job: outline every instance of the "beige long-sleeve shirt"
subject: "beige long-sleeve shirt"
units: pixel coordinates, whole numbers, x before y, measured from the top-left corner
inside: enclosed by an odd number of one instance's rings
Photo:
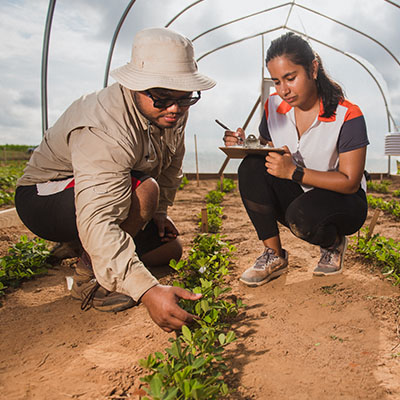
[[[74,102],[50,129],[46,133],[40,145],[34,152],[24,172],[17,185],[29,185],[67,178],[73,176],[75,180],[75,201],[78,230],[81,242],[91,258],[95,275],[100,285],[111,291],[116,291],[129,295],[136,301],[150,288],[157,284],[157,281],[138,258],[132,237],[121,229],[120,225],[127,217],[131,201],[131,186],[130,171],[135,170],[144,172],[156,179],[160,187],[159,211],[166,212],[168,206],[173,204],[176,191],[182,177],[182,163],[185,150],[184,143],[184,130],[187,119],[187,113],[175,127],[161,130],[150,123],[136,108],[130,91],[117,83],[98,92],[83,97]]]

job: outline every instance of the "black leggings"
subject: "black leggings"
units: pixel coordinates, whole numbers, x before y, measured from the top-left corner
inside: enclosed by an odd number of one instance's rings
[[[260,240],[266,240],[279,234],[277,221],[288,227],[294,235],[308,242],[325,248],[334,244],[337,236],[350,235],[360,229],[366,219],[368,207],[365,192],[360,188],[356,194],[343,194],[336,192],[317,188],[304,192],[300,185],[290,180],[277,178],[271,175],[266,171],[264,157],[254,156],[247,156],[240,165],[238,172],[240,194],[247,212],[256,230]]]

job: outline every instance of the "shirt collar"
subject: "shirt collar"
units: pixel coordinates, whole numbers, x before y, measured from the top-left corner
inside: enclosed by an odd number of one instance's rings
[[[330,117],[323,117],[324,111],[322,100],[320,100],[320,109],[318,117],[318,120],[324,122],[332,122],[336,120],[336,115],[334,114]],[[283,100],[282,101],[277,108],[277,112],[281,114],[285,114],[289,112],[292,108],[288,103]]]

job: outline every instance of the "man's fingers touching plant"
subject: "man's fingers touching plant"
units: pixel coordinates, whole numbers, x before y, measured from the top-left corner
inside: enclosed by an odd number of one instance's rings
[[[148,290],[141,298],[142,303],[146,306],[150,316],[156,324],[165,331],[168,332],[179,329],[184,325],[190,324],[196,317],[182,309],[178,304],[179,299],[191,300],[195,301],[201,298],[202,294],[195,294],[182,288],[170,286],[156,285]]]

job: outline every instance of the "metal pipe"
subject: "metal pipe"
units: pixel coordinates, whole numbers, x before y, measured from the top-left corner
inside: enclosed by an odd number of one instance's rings
[[[170,20],[165,26],[167,28],[180,16],[184,13],[191,8],[204,1],[205,0],[199,0],[191,4],[185,8]]]
[[[309,8],[299,4],[296,4],[296,6],[322,17],[341,25],[366,37],[374,42],[384,49],[395,61],[400,67],[400,62],[390,50],[380,42],[369,35],[359,30],[339,21],[326,15]]]
[[[388,125],[388,130],[390,133],[390,120],[396,126],[395,122],[389,110],[387,100],[382,88],[377,80],[370,70],[360,61],[355,58],[349,54],[326,43],[312,37],[308,36],[309,39],[313,40],[342,54],[352,59],[362,66],[368,73],[373,79],[377,85],[380,92],[381,92],[385,105],[387,115]],[[280,26],[257,34],[256,34],[245,37],[232,42],[227,43],[214,49],[209,51],[198,58],[197,61],[199,61],[209,55],[213,53],[222,49],[244,41],[275,31],[279,29],[286,29],[298,34],[301,35],[303,33],[291,28],[284,26]]]
[[[41,99],[42,133],[43,136],[48,127],[48,114],[47,83],[48,61],[48,56],[50,35],[56,0],[50,0],[47,15],[43,40],[42,54],[41,69]]]
[[[390,4],[398,8],[400,8],[400,5],[397,4],[392,1],[388,0],[383,0]]]
[[[103,87],[107,87],[108,83],[108,79],[112,57],[116,42],[117,39],[122,26],[131,8],[135,2],[137,0],[130,0],[120,19],[114,32],[108,54],[105,70],[104,80],[103,83]]]
[[[283,4],[266,9],[250,14],[247,15],[230,21],[216,26],[203,32],[197,36],[190,40],[193,42],[200,38],[201,37],[213,31],[229,25],[261,14],[264,13],[271,11],[275,9],[281,8],[292,4],[292,2],[288,2]]]
[[[197,59],[197,63],[198,62],[207,56],[213,53],[222,49],[241,42],[272,32],[281,29],[282,29],[286,28],[282,25],[275,28],[259,33],[245,37],[241,37],[243,38],[228,43],[221,46],[215,48],[205,53],[199,57]]]
[[[286,22],[285,20],[284,26],[288,26],[287,25],[288,22],[293,9],[294,8],[292,7],[296,5],[294,0],[291,3],[288,14],[286,18]]]

